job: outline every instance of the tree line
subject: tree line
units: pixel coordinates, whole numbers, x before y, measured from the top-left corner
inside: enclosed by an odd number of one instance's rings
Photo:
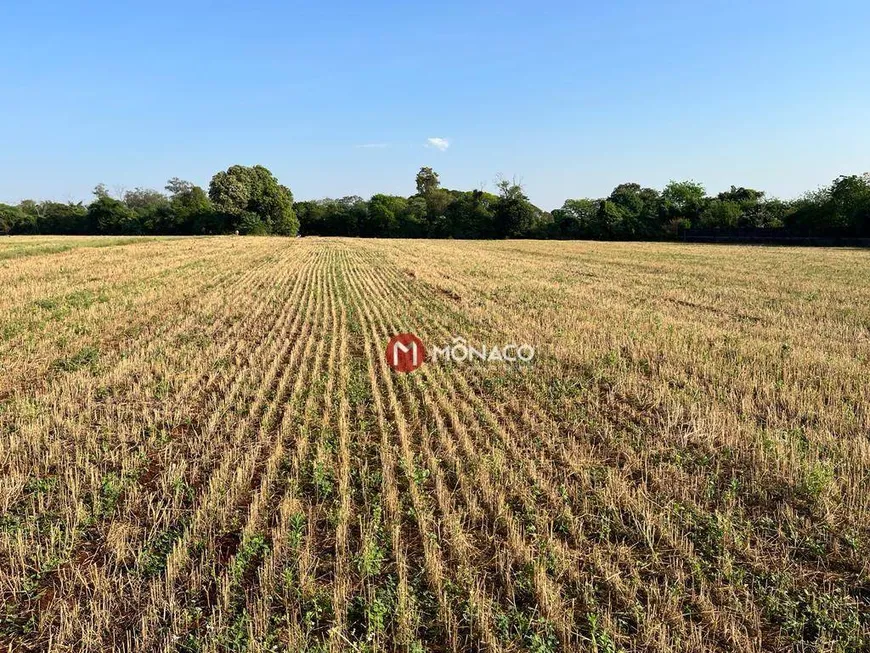
[[[620,184],[605,198],[567,199],[561,208],[549,212],[532,205],[519,182],[503,179],[497,181],[495,194],[481,190],[461,191],[442,188],[438,174],[426,166],[416,175],[416,193],[410,197],[377,194],[366,200],[358,196],[295,202],[291,191],[263,166],[233,166],[214,175],[207,190],[174,177],[161,191],[139,188],[112,197],[103,184],[97,186],[90,204],[26,200],[15,206],[0,204],[0,234],[196,235],[201,234],[301,235],[473,239],[504,238],[634,240],[673,240],[689,229],[759,229],[811,236],[870,237],[870,174],[840,176],[829,185],[790,201],[769,197],[763,191],[735,186],[712,197],[695,181],[673,181],[660,191],[633,183]]]
[[[271,172],[263,166],[248,167],[237,165],[213,175],[208,191],[189,182],[176,178],[169,179],[164,192],[142,188],[119,193],[117,197],[112,197],[103,183],[94,188],[94,200],[89,204],[26,200],[15,206],[0,204],[0,233],[14,234],[127,235],[180,235],[240,233],[256,235],[276,235],[295,236],[299,230],[291,190],[280,184]]]

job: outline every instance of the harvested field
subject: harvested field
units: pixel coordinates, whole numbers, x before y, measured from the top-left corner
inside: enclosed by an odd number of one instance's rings
[[[33,237],[0,239],[0,646],[11,651],[763,651],[856,651],[870,649],[870,255],[868,251],[662,244],[511,241],[498,242],[251,238],[89,239]],[[388,339],[402,331],[440,347],[459,335],[472,344],[530,343],[537,351],[530,363],[428,361],[410,375],[392,372],[384,355]]]

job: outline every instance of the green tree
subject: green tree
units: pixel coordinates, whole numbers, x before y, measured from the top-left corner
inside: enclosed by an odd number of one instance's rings
[[[402,216],[407,211],[408,200],[403,197],[380,194],[372,196],[368,203],[368,209],[365,221],[360,226],[360,235],[371,237],[389,237],[398,235],[400,221]]]
[[[692,225],[697,224],[700,216],[706,205],[706,192],[704,186],[694,181],[684,181],[680,182],[672,181],[663,189],[661,196],[664,217],[672,223],[679,222]]]
[[[81,203],[63,203],[47,201],[40,203],[38,232],[49,234],[72,234],[77,235],[93,233],[96,226],[89,218],[87,208]]]
[[[138,213],[147,213],[152,212],[158,207],[169,205],[169,198],[161,192],[156,190],[137,187],[137,188],[131,191],[127,191],[124,195],[123,201],[129,208]]]
[[[191,190],[195,187],[191,182],[175,177],[168,180],[164,188],[173,197],[182,194]]]
[[[793,211],[793,204],[776,198],[769,198],[760,204],[759,211],[757,218],[757,226],[767,228],[782,228],[790,212]]]
[[[716,198],[721,202],[728,202],[732,205],[737,207],[739,212],[736,220],[732,220],[732,226],[739,227],[764,227],[768,220],[764,198],[766,193],[750,188],[731,186],[729,191],[720,192]],[[705,220],[702,215],[702,223]]]
[[[417,193],[425,198],[440,187],[439,175],[430,167],[422,167],[416,177],[416,183]]]
[[[713,228],[734,228],[738,226],[743,212],[740,205],[735,201],[719,199],[715,199],[710,201],[702,212],[700,218],[700,222],[701,226]]]
[[[827,210],[830,216],[830,224],[834,230],[855,234],[865,234],[870,235],[870,181],[867,176],[850,175],[841,176],[834,180],[830,188]]]
[[[116,235],[125,234],[135,234],[140,233],[135,213],[121,201],[105,195],[101,195],[88,206],[88,218],[96,227],[99,233]]]
[[[497,182],[498,192],[498,198],[493,207],[495,230],[499,237],[519,237],[526,236],[532,227],[538,211],[529,201],[521,185],[516,181],[510,181],[502,179]]]
[[[237,226],[240,233],[245,235],[262,236],[269,235],[271,232],[268,223],[264,221],[262,217],[257,214],[250,211],[243,211],[238,217],[238,221]]]
[[[14,228],[12,233],[19,234],[35,234],[39,233],[39,226],[42,209],[41,208],[41,203],[29,199],[21,201],[18,207],[20,216]]]
[[[361,226],[367,220],[368,204],[362,197],[355,196],[346,196],[332,202],[327,215],[327,222],[329,230],[329,235],[346,236],[359,236]]]
[[[407,209],[401,219],[399,227],[399,232],[402,237],[412,238],[413,237],[426,237],[428,228],[426,219],[427,213],[427,206],[425,200],[421,197],[416,195],[408,198]]]
[[[655,189],[643,188],[638,183],[625,183],[616,186],[607,200],[615,205],[619,217],[610,228],[614,230],[609,235],[613,237],[632,239],[642,239],[660,236],[659,213],[659,194]]]
[[[870,181],[865,177],[850,175],[837,177],[829,186],[805,193],[802,197],[794,202],[792,209],[785,217],[786,225],[793,230],[806,234],[839,235],[857,235],[870,236]]]
[[[294,236],[298,235],[299,225],[298,219],[293,211],[293,197],[289,187],[283,185],[279,185],[278,190],[278,198],[271,206],[272,217],[271,224],[272,233],[283,236]]]
[[[808,191],[792,203],[792,209],[785,219],[786,227],[795,232],[808,235],[819,233],[827,234],[831,232],[831,227],[829,219],[830,191],[829,187],[823,187],[813,191]]]
[[[427,218],[430,223],[442,218],[445,216],[449,208],[456,198],[452,192],[441,188],[436,188],[423,197],[426,203],[427,209]]]
[[[324,235],[325,227],[325,220],[327,212],[324,200],[317,201],[309,200],[294,203],[294,209],[300,224],[299,233],[303,235]]]
[[[462,193],[446,209],[445,233],[432,234],[440,237],[473,238],[471,239],[494,237],[496,234],[494,224],[494,216],[493,209],[499,198],[495,195],[479,190]]]
[[[4,204],[0,204],[0,234],[6,235],[12,233],[17,233],[18,228],[24,221],[26,217],[22,210],[17,206]]]
[[[93,191],[93,195],[98,199],[105,197],[110,197],[110,194],[105,184],[104,183],[100,183],[95,186]]]
[[[583,198],[566,200],[561,208],[553,211],[554,229],[554,235],[559,238],[569,238],[573,239],[588,238],[599,238],[603,235],[596,232],[596,218],[599,208],[600,200]]]
[[[720,192],[717,196],[718,200],[735,202],[743,208],[753,206],[761,202],[764,198],[766,192],[744,187],[737,187],[732,185],[729,191]]]
[[[421,230],[427,234],[437,236],[448,230],[446,213],[448,208],[456,199],[457,193],[441,188],[438,174],[429,167],[422,167],[416,177],[417,196],[423,199],[426,205],[426,213],[425,226],[420,225]]]
[[[368,203],[359,196],[348,196],[338,199],[326,198],[321,200],[301,202],[295,205],[300,223],[300,232],[306,235],[341,236],[359,236],[361,226],[365,227],[368,220]]]
[[[594,220],[593,227],[594,237],[600,239],[611,239],[620,238],[624,230],[624,222],[626,221],[627,213],[626,209],[620,205],[608,199],[599,202]]]
[[[169,198],[161,192],[155,190],[137,187],[135,190],[125,192],[123,198],[124,204],[135,213],[139,233],[172,233],[174,218],[172,214]]]
[[[184,234],[194,234],[208,232],[220,233],[229,231],[229,225],[219,223],[221,216],[216,213],[208,196],[202,188],[191,183],[174,177],[167,182],[165,188],[170,194],[170,209],[166,225],[167,233]]]
[[[283,235],[294,235],[298,232],[299,224],[293,209],[293,198],[289,188],[280,184],[268,169],[259,165],[251,167],[236,165],[214,175],[209,186],[209,196],[216,209],[230,217],[229,224],[246,233],[269,233]]]

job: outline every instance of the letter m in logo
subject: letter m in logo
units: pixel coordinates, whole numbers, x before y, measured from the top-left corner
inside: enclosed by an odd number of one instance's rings
[[[390,339],[386,351],[386,359],[389,366],[395,371],[404,373],[416,370],[425,361],[426,350],[421,340],[413,334],[405,333],[397,335]]]

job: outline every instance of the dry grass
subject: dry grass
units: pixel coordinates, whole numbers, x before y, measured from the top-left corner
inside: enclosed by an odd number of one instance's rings
[[[141,240],[16,238],[0,241],[0,573],[0,646],[11,651],[466,651],[768,650],[855,651],[870,648],[870,254],[864,251],[600,243],[299,240],[236,238]],[[389,336],[412,330],[428,343],[445,344],[456,334],[478,343],[529,342],[539,351],[534,364],[427,364],[410,376],[392,373],[383,356]]]

